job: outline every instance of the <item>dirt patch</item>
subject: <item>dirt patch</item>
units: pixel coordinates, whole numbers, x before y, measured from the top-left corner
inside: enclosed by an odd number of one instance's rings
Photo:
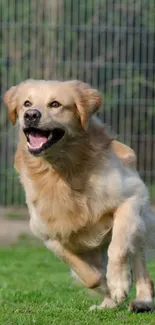
[[[7,208],[0,208],[0,245],[8,245],[14,243],[22,236],[28,237],[32,238],[33,236],[30,230],[29,225],[29,220],[28,213],[27,209]]]

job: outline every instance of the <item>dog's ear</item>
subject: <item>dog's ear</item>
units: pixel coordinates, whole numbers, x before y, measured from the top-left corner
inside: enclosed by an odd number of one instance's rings
[[[13,125],[15,125],[17,117],[17,86],[14,86],[12,87],[8,90],[5,92],[4,97],[4,103],[5,105],[8,109],[8,113]]]
[[[100,108],[102,100],[100,93],[95,89],[91,88],[91,87],[89,84],[76,80],[70,82],[72,83],[72,84],[75,88],[75,101],[77,108],[77,112],[80,118],[81,124],[84,129],[86,129],[90,118],[92,115],[93,114]]]

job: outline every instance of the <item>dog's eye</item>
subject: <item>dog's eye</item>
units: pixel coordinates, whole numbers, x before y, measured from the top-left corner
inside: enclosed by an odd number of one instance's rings
[[[32,106],[32,103],[28,100],[26,100],[24,103],[25,108],[26,107],[28,107]]]
[[[61,104],[59,102],[55,101],[51,102],[48,104],[48,107],[53,108],[57,108],[61,106]]]

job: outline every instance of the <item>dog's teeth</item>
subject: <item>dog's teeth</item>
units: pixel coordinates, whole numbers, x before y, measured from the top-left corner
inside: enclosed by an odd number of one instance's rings
[[[48,139],[49,141],[52,137],[53,136],[51,132],[48,137]]]
[[[30,149],[32,147],[30,143],[28,142],[27,141],[27,145]]]
[[[34,148],[28,141],[27,144],[30,149],[34,149]]]

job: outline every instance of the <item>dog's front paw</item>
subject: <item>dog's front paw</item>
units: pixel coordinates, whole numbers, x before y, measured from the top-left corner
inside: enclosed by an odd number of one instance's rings
[[[111,296],[113,301],[114,301],[118,304],[120,304],[124,301],[127,296],[128,295],[131,282],[131,275],[129,267],[127,263],[123,264],[113,263],[109,261],[108,267],[107,270],[107,281],[110,293]]]
[[[131,311],[136,313],[149,312],[153,312],[154,308],[154,304],[153,299],[147,300],[143,299],[145,300],[135,300],[131,302],[130,301],[129,311]]]
[[[109,297],[106,297],[100,305],[94,305],[89,308],[90,311],[95,310],[102,310],[106,308],[107,308],[111,309],[116,307],[116,303]]]

